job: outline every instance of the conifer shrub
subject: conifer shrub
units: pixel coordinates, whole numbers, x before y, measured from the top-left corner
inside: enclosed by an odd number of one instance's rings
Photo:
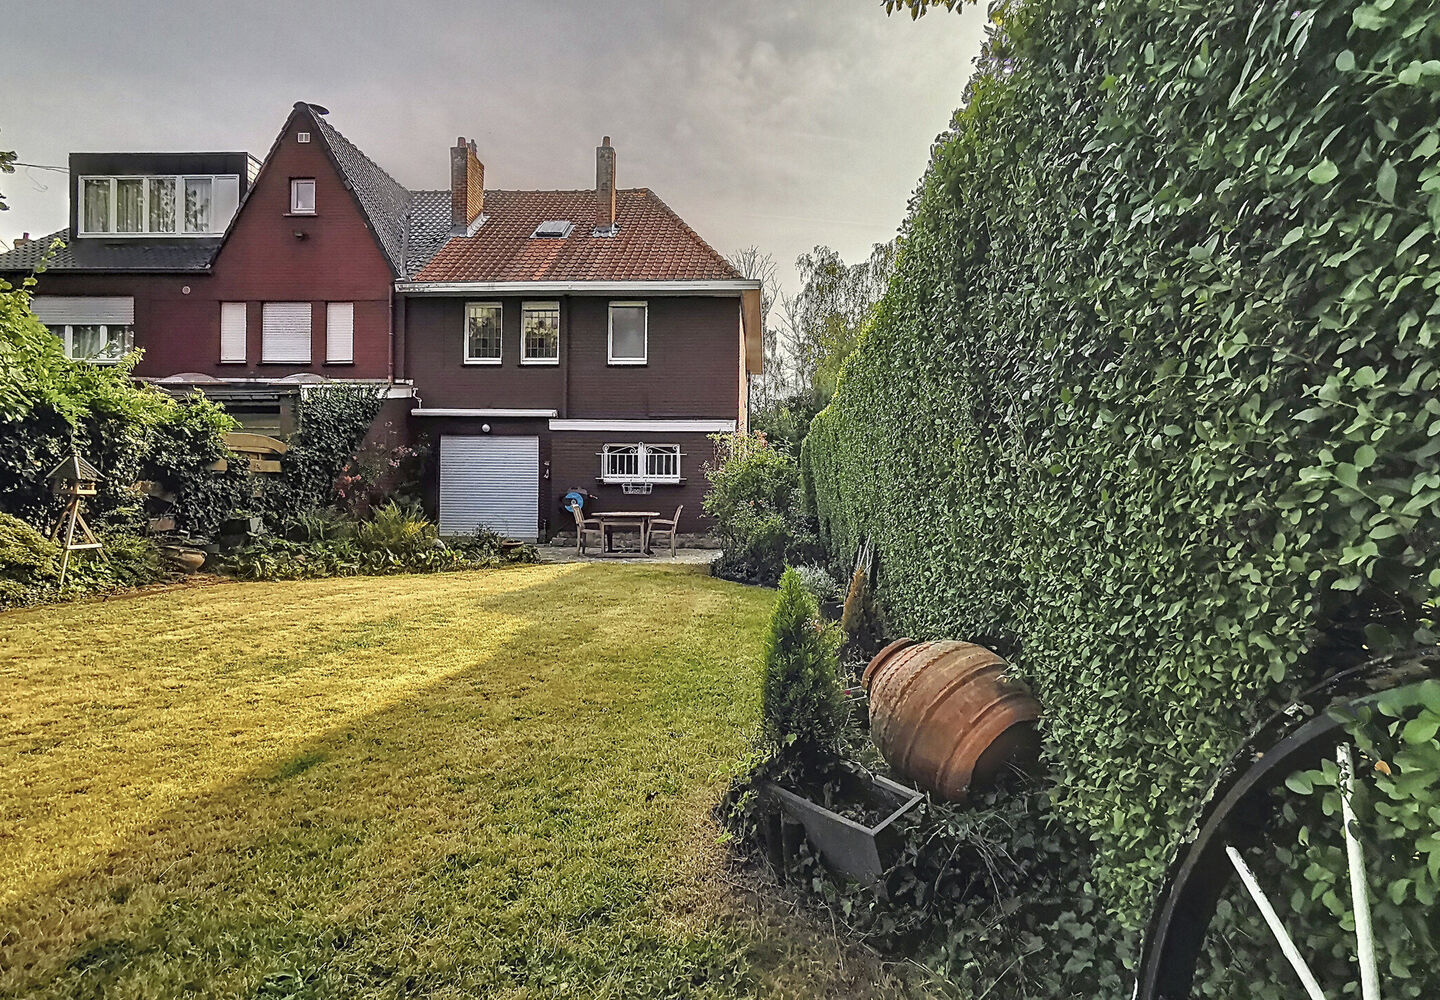
[[[765,642],[762,706],[763,736],[777,749],[781,758],[793,762],[800,771],[815,773],[834,760],[843,722],[841,690],[838,678],[839,629],[822,619],[817,602],[794,569],[786,569],[780,580],[779,592]]]

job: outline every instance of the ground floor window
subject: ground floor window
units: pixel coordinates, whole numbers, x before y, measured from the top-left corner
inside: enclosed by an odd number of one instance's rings
[[[601,479],[608,483],[644,482],[653,483],[678,483],[681,479],[681,463],[682,453],[678,444],[651,445],[638,443],[634,444],[605,444],[601,454],[602,462]]]
[[[63,340],[67,357],[77,360],[86,360],[101,363],[113,363],[122,359],[133,347],[133,326],[128,324],[68,324],[48,326],[50,330]]]

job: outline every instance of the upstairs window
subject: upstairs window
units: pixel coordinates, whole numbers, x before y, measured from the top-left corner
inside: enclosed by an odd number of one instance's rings
[[[206,175],[202,176],[143,176],[81,177],[80,182],[79,226],[81,235],[119,234],[129,236],[177,235],[217,235],[223,232],[239,206],[239,179],[237,175]]]
[[[88,178],[82,181],[83,200],[82,219],[82,231],[90,233],[107,233],[111,231],[110,212],[111,178]]]
[[[655,445],[637,444],[607,444],[602,451],[601,480],[606,483],[679,483],[681,479],[681,461],[682,453],[678,444]]]
[[[522,364],[559,364],[560,307],[558,302],[527,302],[522,305]]]
[[[148,201],[148,231],[154,233],[174,233],[176,226],[176,177],[154,177],[148,179],[147,189]]]
[[[613,365],[646,365],[648,360],[648,333],[647,304],[643,302],[611,302],[609,308],[609,335],[608,362]]]
[[[465,363],[496,365],[502,362],[502,326],[503,310],[500,302],[471,302],[466,304],[465,344]]]
[[[184,232],[189,233],[205,233],[210,231],[212,212],[213,188],[213,179],[206,177],[185,178],[185,219]]]
[[[290,210],[292,214],[316,214],[315,179],[291,179],[291,205]]]

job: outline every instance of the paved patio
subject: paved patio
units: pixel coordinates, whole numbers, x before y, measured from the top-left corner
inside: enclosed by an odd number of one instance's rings
[[[657,547],[654,555],[646,556],[634,551],[603,555],[599,553],[599,543],[588,545],[586,555],[577,554],[573,541],[563,546],[541,545],[537,547],[540,563],[573,563],[577,562],[679,564],[707,566],[721,555],[719,549],[678,548],[673,561],[667,547]]]

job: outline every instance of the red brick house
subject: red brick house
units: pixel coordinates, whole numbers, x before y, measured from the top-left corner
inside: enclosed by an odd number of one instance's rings
[[[654,509],[668,516],[683,503],[682,532],[701,530],[702,465],[714,451],[707,435],[745,426],[747,374],[760,367],[759,292],[651,191],[616,187],[615,152],[608,139],[598,148],[596,188],[570,191],[487,191],[475,145],[461,140],[450,151],[450,189],[413,191],[400,185],[330,125],[323,108],[297,103],[262,164],[243,154],[73,154],[70,229],[0,254],[0,276],[31,272],[57,236],[67,243],[40,274],[34,308],[75,354],[105,364],[133,346],[145,350],[136,374],[176,389],[201,388],[252,427],[287,430],[287,404],[304,386],[330,380],[358,380],[388,385],[387,417],[435,445],[428,492],[444,533],[461,533],[483,524],[517,538],[538,539],[574,526],[559,500],[572,487],[596,493],[600,509]]]
[[[195,387],[224,402],[242,422],[257,429],[288,430],[290,405],[303,385],[330,379],[393,384],[392,396],[409,396],[409,386],[399,377],[393,283],[447,235],[446,192],[413,192],[399,185],[328,123],[322,108],[296,103],[263,163],[244,153],[118,153],[70,155],[71,215],[69,228],[0,254],[0,274],[15,278],[43,264],[33,303],[37,315],[65,339],[71,355],[111,363],[132,347],[144,350],[135,374],[179,390]],[[67,244],[56,253],[49,249],[56,238]]]
[[[653,509],[669,517],[683,503],[682,531],[698,530],[704,488],[703,463],[714,454],[708,435],[744,427],[747,372],[759,368],[758,283],[744,278],[650,190],[617,188],[614,149],[607,138],[597,150],[596,188],[567,191],[486,191],[473,145],[460,140],[452,151],[451,237],[411,279],[396,284],[405,299],[405,370],[417,384],[412,426],[437,442],[435,492],[442,531],[463,531],[485,522],[517,537],[532,537],[570,526],[559,501],[569,489],[584,488],[597,495],[600,509]]]

